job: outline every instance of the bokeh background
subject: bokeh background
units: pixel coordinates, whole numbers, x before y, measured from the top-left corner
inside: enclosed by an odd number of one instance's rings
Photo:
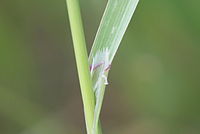
[[[109,85],[107,88],[101,117],[104,134],[200,134],[200,25],[200,1],[196,0],[141,0],[132,20],[124,37],[118,52],[114,60],[109,77]],[[81,134],[85,133],[85,128],[83,114],[83,110],[80,92],[68,19],[65,0],[0,0],[0,134]],[[99,24],[104,9],[106,4],[106,0],[80,0],[87,42],[89,51]]]

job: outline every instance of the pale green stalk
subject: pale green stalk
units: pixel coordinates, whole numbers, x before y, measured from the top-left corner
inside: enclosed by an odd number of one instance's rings
[[[84,34],[82,23],[81,15],[80,11],[79,4],[78,0],[66,0],[67,4],[68,11],[71,29],[74,47],[75,54],[77,67],[78,71],[79,78],[81,89],[82,97],[83,101],[85,118],[87,131],[88,134],[91,134],[92,129],[93,125],[94,115],[94,110],[95,104],[94,93],[92,87],[92,82],[89,69],[88,58],[86,47],[86,43],[85,39]]]

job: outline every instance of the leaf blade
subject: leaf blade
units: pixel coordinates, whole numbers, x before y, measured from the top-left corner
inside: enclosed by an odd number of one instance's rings
[[[107,78],[108,74],[111,64],[126,30],[134,12],[139,1],[140,0],[109,0],[108,2],[103,16],[98,30],[90,53],[89,60],[90,67],[92,80],[93,82],[93,89],[95,93],[96,98],[96,102],[94,115],[93,130],[93,134],[97,134],[98,130],[97,129],[98,127],[99,117],[101,109],[105,91],[105,88],[107,84]]]
[[[103,16],[93,44],[93,46],[91,50],[89,58],[89,62],[91,63],[92,59],[99,49],[102,49],[106,47],[109,47],[109,49],[112,49],[111,56],[110,60],[112,61],[117,50],[119,46],[125,32],[131,19],[134,12],[139,1],[140,0],[109,0]]]

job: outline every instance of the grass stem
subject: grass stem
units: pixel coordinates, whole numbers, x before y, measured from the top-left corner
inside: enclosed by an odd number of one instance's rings
[[[67,4],[68,11],[70,24],[72,35],[73,42],[76,60],[77,67],[79,78],[82,96],[84,109],[85,118],[87,131],[88,134],[91,134],[91,131],[93,126],[94,114],[95,102],[94,93],[92,87],[92,80],[90,74],[89,68],[88,57],[86,46],[86,44],[83,27],[82,22],[80,9],[78,0],[66,0]]]

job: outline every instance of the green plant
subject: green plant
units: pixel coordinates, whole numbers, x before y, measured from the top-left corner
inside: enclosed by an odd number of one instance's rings
[[[89,134],[101,134],[101,129],[98,125],[101,108],[106,85],[108,84],[107,78],[111,65],[113,59],[116,53],[120,43],[127,28],[133,14],[139,1],[140,0],[109,0],[99,27],[92,49],[90,53],[89,60],[88,60],[86,48],[86,44],[83,29],[80,10],[78,0],[66,0],[67,2],[68,11],[73,40],[76,60],[80,83],[83,101],[87,132]]]

